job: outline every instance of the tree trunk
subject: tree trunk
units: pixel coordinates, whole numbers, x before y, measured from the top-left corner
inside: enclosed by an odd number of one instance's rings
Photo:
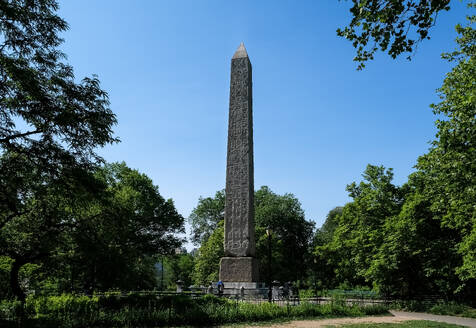
[[[10,272],[10,285],[13,295],[17,298],[24,304],[26,296],[20,286],[19,279],[19,272],[20,268],[24,265],[24,262],[16,258],[12,264]]]

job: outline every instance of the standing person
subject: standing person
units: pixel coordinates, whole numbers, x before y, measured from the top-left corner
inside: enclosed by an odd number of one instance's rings
[[[210,282],[209,286],[207,290],[207,294],[213,294],[213,282]]]
[[[289,293],[290,289],[289,282],[285,282],[283,288],[283,298],[285,299],[289,299]]]
[[[221,297],[223,295],[224,291],[224,285],[222,281],[221,280],[217,282],[218,295]]]

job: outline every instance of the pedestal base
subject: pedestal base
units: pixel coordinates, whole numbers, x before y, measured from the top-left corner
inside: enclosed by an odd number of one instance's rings
[[[258,282],[258,262],[256,258],[250,257],[223,257],[220,261],[220,266],[219,279],[224,282],[226,287],[226,282],[231,282],[235,283],[244,282]]]
[[[249,282],[224,282],[224,295],[233,295],[239,298],[266,298],[268,288],[265,288],[265,283]]]

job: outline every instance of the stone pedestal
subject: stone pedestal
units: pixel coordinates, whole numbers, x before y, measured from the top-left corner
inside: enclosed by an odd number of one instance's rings
[[[225,283],[228,282],[236,283],[243,282],[252,282],[256,283],[258,281],[258,262],[256,258],[250,257],[223,257],[220,261],[220,266],[219,279]]]
[[[266,298],[267,290],[263,283],[251,282],[224,282],[224,295],[233,295],[238,298],[244,299],[249,297],[254,298]]]

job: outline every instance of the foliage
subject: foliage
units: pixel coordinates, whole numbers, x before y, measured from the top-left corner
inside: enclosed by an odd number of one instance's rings
[[[97,77],[87,78],[77,83],[72,68],[64,61],[65,55],[58,49],[62,42],[59,34],[67,29],[67,23],[54,12],[59,8],[55,0],[2,1],[0,3],[0,211],[0,255],[9,257],[13,260],[10,272],[11,293],[22,300],[25,296],[19,284],[18,274],[23,265],[48,258],[62,242],[62,233],[71,222],[73,212],[84,204],[85,198],[92,197],[100,188],[90,173],[100,160],[94,149],[118,140],[112,136],[112,128],[116,121],[115,116],[109,108],[108,94],[101,88]]]
[[[342,214],[338,218],[339,222],[329,243],[316,247],[315,253],[317,260],[321,265],[330,267],[335,274],[334,286],[339,282],[344,282],[354,286],[359,285],[368,285],[371,264],[374,256],[382,244],[383,240],[382,228],[387,217],[391,217],[399,212],[403,201],[404,191],[391,183],[393,176],[392,170],[376,166],[368,165],[363,175],[364,180],[358,186],[355,182],[347,186],[348,194],[353,198],[353,202],[346,204],[342,210]]]
[[[476,279],[476,209],[475,205],[476,193],[476,49],[476,31],[472,26],[476,21],[476,16],[471,16],[469,20],[469,25],[465,27],[457,25],[457,30],[460,35],[457,39],[458,49],[451,53],[443,54],[443,58],[455,62],[456,66],[446,76],[443,85],[438,91],[442,102],[432,105],[434,114],[443,117],[435,122],[438,132],[429,152],[418,159],[417,168],[424,174],[425,182],[424,191],[431,200],[431,209],[443,226],[458,232],[458,251],[463,260],[457,271],[459,276],[463,282]]]
[[[417,171],[410,175],[408,182],[399,187],[391,183],[393,175],[391,170],[369,165],[364,173],[364,181],[359,184],[353,183],[346,188],[353,200],[344,206],[341,214],[337,216],[337,225],[330,241],[325,239],[321,232],[315,248],[316,267],[321,269],[319,279],[323,288],[332,288],[343,283],[352,286],[367,286],[387,297],[414,299],[430,293],[444,300],[474,300],[476,287],[476,208],[475,204],[476,166],[476,78],[475,47],[476,34],[472,26],[476,17],[469,17],[469,26],[458,26],[458,49],[452,53],[444,54],[443,58],[456,63],[451,72],[447,74],[439,93],[442,102],[432,105],[434,113],[439,116],[436,122],[437,134],[428,153],[418,158]]]
[[[215,197],[205,197],[207,198],[200,197],[197,206],[192,211],[189,217],[189,221],[191,224],[192,235],[191,240],[196,245],[200,245],[208,239],[214,230],[218,228],[219,222],[223,221],[224,217],[225,197],[225,190],[216,191]]]
[[[0,300],[8,298],[12,296],[11,293],[9,281],[9,277],[11,266],[11,262],[12,262],[11,258],[4,256],[0,256]]]
[[[36,0],[34,1],[0,1],[1,18],[0,23],[0,147],[1,151],[21,158],[21,163],[15,160],[3,163],[2,172],[2,185],[0,197],[0,209],[2,214],[0,228],[23,213],[21,196],[30,191],[28,180],[33,179],[40,181],[47,177],[58,179],[63,175],[74,175],[79,168],[88,168],[99,159],[93,148],[117,141],[112,135],[112,127],[116,122],[115,115],[110,111],[107,93],[101,89],[97,78],[84,78],[80,84],[76,83],[72,67],[61,60],[66,56],[57,49],[62,42],[58,34],[67,29],[67,23],[55,14],[58,6],[55,0]],[[33,169],[30,175],[14,174],[24,164]]]
[[[365,62],[374,58],[374,54],[379,50],[386,52],[394,59],[401,54],[414,52],[420,42],[426,39],[430,39],[429,31],[434,25],[439,12],[450,10],[450,0],[435,0],[431,1],[423,0],[414,1],[406,0],[402,1],[382,0],[352,0],[352,6],[350,10],[352,18],[348,26],[337,29],[338,36],[348,39],[358,51],[354,61],[359,63],[358,69],[365,67]]]
[[[317,256],[313,255],[312,260],[309,264],[309,271],[308,275],[311,280],[309,284],[314,286],[314,294],[319,290],[335,287],[337,283],[335,279],[334,266],[330,263],[328,258],[324,256]],[[330,243],[333,238],[335,230],[339,224],[339,219],[342,214],[343,207],[336,207],[328,213],[325,221],[321,228],[317,229],[314,235],[311,245],[311,249],[314,250],[318,247],[321,247]]]
[[[326,219],[324,223],[321,228],[317,229],[314,236],[313,245],[315,246],[319,245],[323,245],[331,241],[336,228],[337,228],[339,220],[339,216],[342,216],[343,207],[339,206],[333,209],[327,214]]]
[[[40,173],[41,169],[31,162],[26,156],[15,153],[6,153],[0,159],[0,183],[7,184],[8,188],[19,187],[8,196],[15,197],[15,207],[18,211],[10,215],[8,211],[0,211],[0,215],[8,215],[9,219],[0,230],[0,255],[8,257],[12,260],[10,270],[10,286],[12,294],[21,299],[25,298],[24,293],[20,285],[19,274],[22,267],[29,263],[44,263],[51,260],[55,253],[67,242],[66,237],[67,233],[75,225],[76,219],[75,215],[103,189],[101,182],[94,178],[93,173],[78,169],[74,169],[67,174],[58,176]],[[6,189],[0,188],[3,192]]]
[[[210,236],[201,246],[198,250],[196,257],[192,275],[194,283],[198,285],[207,285],[213,281],[218,281],[219,266],[220,258],[224,256],[224,226],[223,221],[220,221],[217,227]]]
[[[176,281],[181,279],[184,287],[189,287],[193,282],[192,272],[195,264],[195,260],[192,255],[182,251],[182,253],[170,255],[164,258],[164,287],[170,290],[176,290]]]
[[[448,303],[440,303],[433,306],[427,311],[434,314],[444,315],[459,316],[472,318],[476,318],[476,309],[475,309],[463,304],[459,304],[455,302]]]
[[[16,262],[12,260],[9,270],[11,274],[15,263],[22,265],[16,269],[18,285],[22,292],[27,291],[41,293],[72,291],[91,293],[97,290],[108,290],[116,287],[124,290],[153,289],[156,285],[155,257],[159,254],[168,254],[182,243],[176,236],[176,232],[183,232],[183,218],[176,210],[172,201],[163,199],[157,188],[147,176],[129,168],[123,163],[105,164],[91,176],[100,187],[101,193],[91,197],[89,192],[62,188],[54,189],[47,185],[42,186],[46,191],[42,199],[31,198],[31,215],[21,217],[8,223],[2,231],[3,251],[11,258],[17,257]],[[37,254],[36,266],[28,266],[26,262],[19,262],[17,258],[24,258]],[[54,229],[48,229],[43,218],[55,219]]]
[[[165,200],[150,178],[128,167],[123,163],[105,164],[95,175],[107,186],[100,199],[90,202],[79,215],[78,223],[69,235],[71,239],[58,261],[64,263],[63,269],[68,268],[68,284],[74,290],[83,291],[108,290],[114,288],[125,290],[152,289],[157,285],[155,267],[156,255],[169,253],[180,245],[181,241],[175,234],[183,231],[183,217],[177,212],[171,199]]]
[[[296,281],[305,279],[306,269],[310,258],[309,248],[313,233],[314,223],[305,219],[304,212],[299,201],[293,194],[287,193],[283,195],[279,195],[273,192],[266,186],[262,186],[259,190],[256,191],[254,196],[255,204],[256,246],[256,251],[257,257],[260,261],[260,276],[264,279],[270,277],[270,280],[277,280],[283,283],[287,281]],[[271,273],[268,272],[268,239],[266,233],[267,228],[271,233],[271,246],[272,252]]]
[[[174,325],[181,325],[208,326],[227,323],[242,322],[252,322],[284,318],[327,317],[352,316],[358,316],[388,313],[384,307],[372,306],[360,307],[335,304],[318,305],[307,303],[286,307],[271,303],[256,304],[245,302],[233,301],[208,295],[195,300],[185,296],[170,296],[158,298],[154,295],[129,294],[124,296],[112,295],[91,297],[67,295],[34,298],[30,296],[27,300],[27,310],[30,317],[40,327],[44,326],[67,327],[129,327],[133,326],[152,327]],[[15,314],[0,312],[5,320],[15,318]],[[14,311],[15,305],[2,305],[1,309]]]

